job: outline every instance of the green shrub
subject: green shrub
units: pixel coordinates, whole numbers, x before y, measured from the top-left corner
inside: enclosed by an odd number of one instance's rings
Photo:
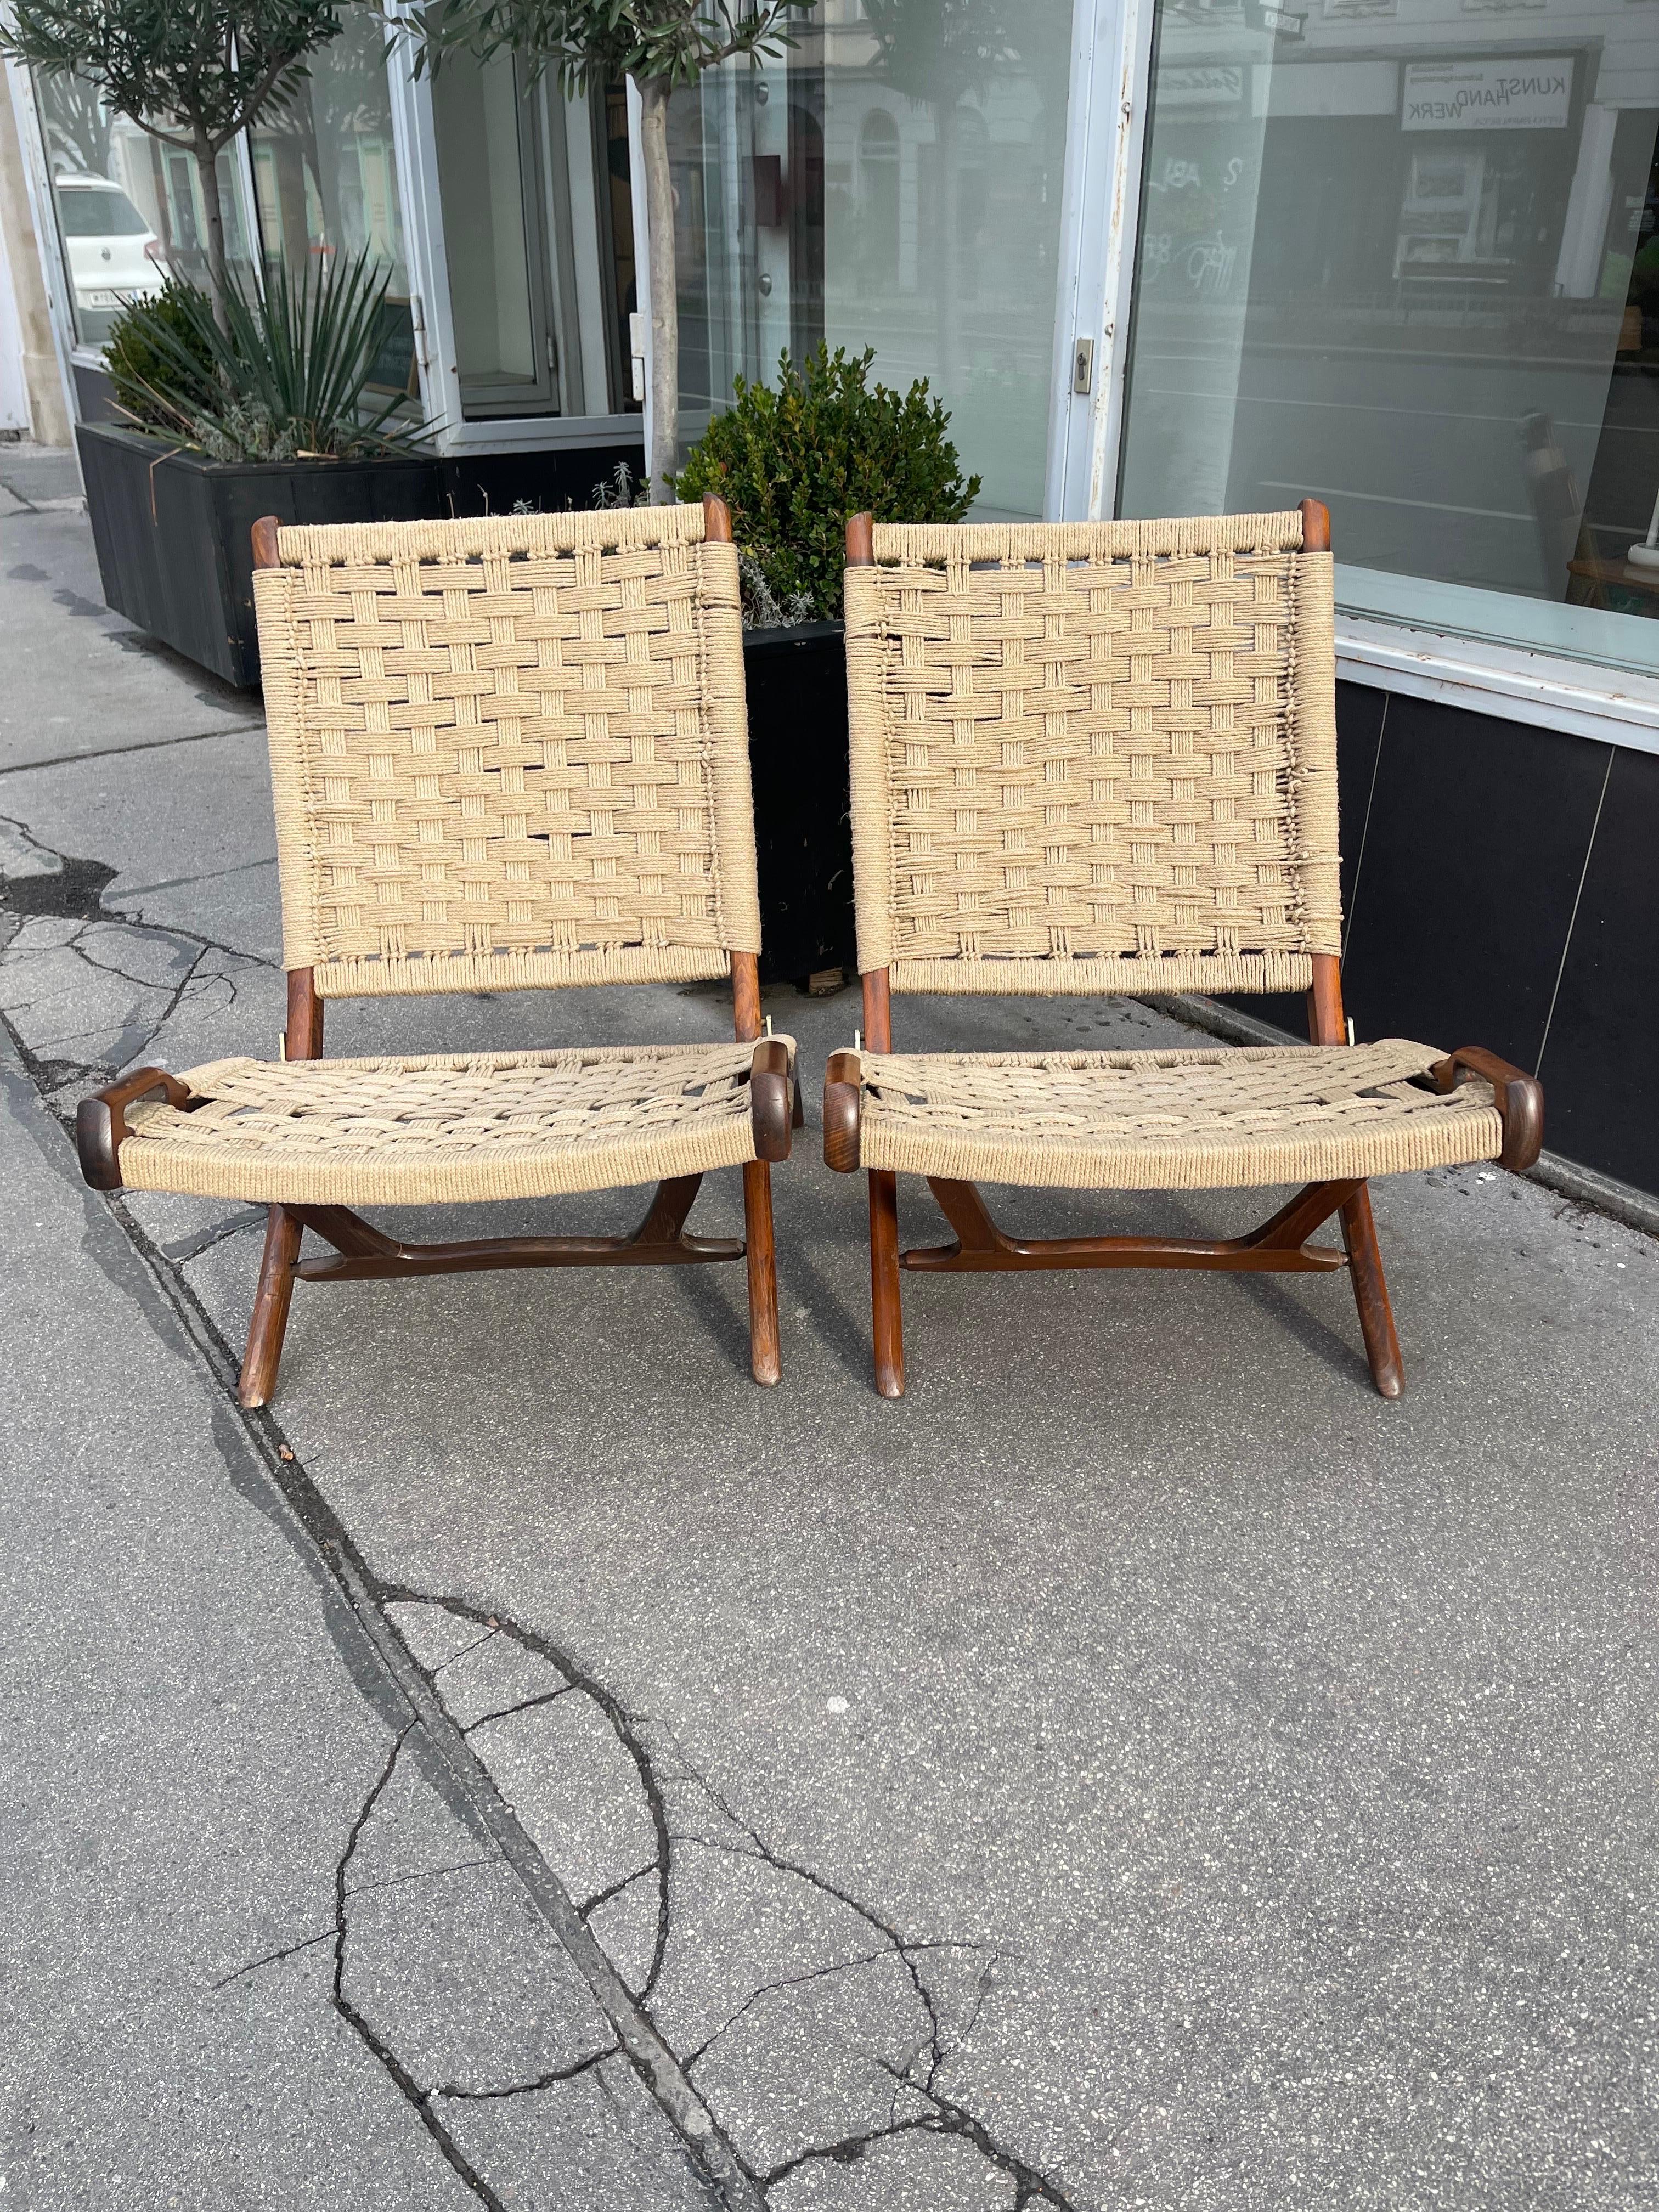
[[[169,275],[159,293],[131,301],[115,316],[106,343],[106,363],[117,404],[142,428],[167,428],[163,403],[158,395],[168,387],[172,347],[164,356],[155,337],[158,325],[166,330],[175,346],[187,352],[202,376],[210,376],[214,360],[211,347],[199,335],[202,318],[195,302],[207,303],[207,295],[185,281]],[[211,307],[207,305],[207,319],[211,322]]]
[[[866,509],[881,521],[944,523],[960,520],[979,492],[981,478],[963,477],[957,450],[947,435],[948,413],[921,379],[903,395],[867,380],[874,349],[852,359],[822,346],[799,368],[781,354],[776,391],[737,378],[732,410],[714,420],[675,483],[682,501],[716,493],[732,508],[734,538],[763,586],[745,585],[745,611],[751,621],[769,603],[798,620],[841,617],[845,522]]]

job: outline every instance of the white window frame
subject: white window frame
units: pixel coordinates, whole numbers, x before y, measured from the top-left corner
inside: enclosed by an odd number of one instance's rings
[[[464,420],[453,342],[454,322],[444,243],[435,132],[428,76],[416,77],[410,43],[400,38],[392,41],[387,57],[388,86],[423,410],[436,451],[444,455],[578,447],[608,440],[629,443],[639,435],[640,417],[635,413],[560,415]]]
[[[24,64],[0,60],[0,82],[9,85],[21,155],[27,197],[48,298],[49,314],[60,374],[71,422],[80,419],[73,370],[76,365],[102,368],[101,351],[81,346],[76,337],[71,288],[58,223],[44,131],[31,73]]]
[[[1056,331],[1054,385],[1046,512],[1060,519],[1105,520],[1115,514],[1146,116],[1150,106],[1153,0],[1078,0]],[[1336,625],[1338,673],[1344,679],[1650,752],[1659,752],[1659,677],[1339,609]],[[1073,346],[1079,337],[1095,341],[1092,390],[1085,398],[1072,392]]]

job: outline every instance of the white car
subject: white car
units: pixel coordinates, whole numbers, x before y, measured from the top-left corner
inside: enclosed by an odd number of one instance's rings
[[[82,343],[101,344],[119,307],[131,299],[159,292],[167,275],[160,240],[128,195],[110,179],[87,174],[59,174],[53,179],[54,197],[74,294],[77,333]]]

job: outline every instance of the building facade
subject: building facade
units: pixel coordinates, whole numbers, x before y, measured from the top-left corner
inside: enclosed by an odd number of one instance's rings
[[[871,347],[884,381],[931,380],[989,517],[1083,517],[1278,507],[1310,493],[1331,507],[1337,560],[1349,1003],[1362,1031],[1485,1042],[1545,1079],[1553,1152],[1644,1192],[1659,1185],[1659,0],[821,0],[776,58],[721,69],[675,98],[671,119],[685,434],[787,350]],[[363,250],[392,273],[382,368],[452,453],[499,456],[637,439],[648,335],[632,93],[620,82],[568,100],[505,58],[420,78],[364,9],[317,63],[301,102],[224,157],[232,249],[246,272]],[[107,272],[191,264],[202,230],[190,165],[66,81],[36,85],[10,73],[66,375],[83,408],[98,404],[98,346],[121,290]]]

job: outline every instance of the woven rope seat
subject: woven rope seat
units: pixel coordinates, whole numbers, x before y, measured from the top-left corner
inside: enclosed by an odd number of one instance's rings
[[[1265,1048],[1103,1053],[863,1054],[862,1164],[871,1168],[962,1180],[1066,1188],[1185,1189],[1332,1181],[1496,1158],[1504,1136],[1489,1084],[1473,1081],[1444,1096],[1413,1083],[1439,1055],[1421,1044],[1394,1039],[1350,1048]]]
[[[198,1067],[182,1079],[209,1103],[185,1111],[162,1103],[134,1106],[119,1159],[124,1182],[133,1188],[289,1205],[427,1204],[543,1196],[646,1182],[741,1164],[756,1158],[749,1085],[753,1044],[700,1044],[268,1063],[239,1057]]]

